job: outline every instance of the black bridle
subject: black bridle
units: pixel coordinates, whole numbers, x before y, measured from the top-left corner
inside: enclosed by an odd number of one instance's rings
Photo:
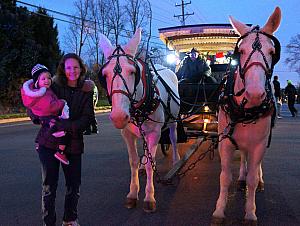
[[[145,62],[130,55],[125,53],[121,46],[118,45],[109,58],[108,56],[108,61],[104,64],[98,76],[101,84],[107,91],[108,98],[111,104],[113,94],[119,93],[123,94],[129,99],[130,103],[129,110],[132,122],[136,124],[140,124],[149,119],[149,115],[153,113],[161,102],[159,95],[159,92],[154,82],[152,73],[150,71],[149,66]],[[122,68],[119,59],[121,57],[126,57],[134,66],[136,70],[135,77],[134,89],[132,93],[130,91],[127,83],[122,73]],[[102,71],[103,71],[113,58],[116,58],[116,63],[113,70],[114,74],[111,82],[110,93],[108,93],[108,89],[106,79],[103,75]],[[117,89],[113,89],[113,85],[114,79],[118,76],[120,77],[125,87],[125,90]],[[140,100],[136,100],[137,87],[140,81],[142,85],[143,89],[143,95]]]
[[[255,122],[259,118],[270,114],[274,108],[274,100],[271,85],[271,78],[275,64],[279,61],[281,48],[280,43],[275,37],[259,30],[259,26],[257,26],[239,38],[235,47],[234,53],[231,58],[227,72],[222,81],[223,87],[220,96],[219,105],[230,118],[230,122],[227,127],[227,132],[223,135],[226,137],[237,147],[236,143],[232,137],[235,125],[239,123],[247,124]],[[245,92],[245,75],[251,66],[255,65],[259,65],[264,69],[266,78],[265,88],[266,96],[261,105],[250,108],[244,108],[248,100],[244,97],[240,104],[235,101],[235,97],[241,96]],[[256,37],[252,45],[252,50],[245,62],[244,65],[241,65],[239,47],[240,42],[249,35],[255,33]],[[273,41],[275,52],[272,56],[272,61],[270,66],[265,55],[262,51],[262,45],[260,41],[260,35],[265,35]],[[234,94],[235,78],[237,71],[237,69],[244,85],[244,88]],[[264,63],[260,62],[252,62],[249,64],[252,56],[257,50],[262,55]],[[234,60],[238,62],[235,66],[230,63]]]
[[[251,66],[257,65],[261,66],[264,70],[266,75],[266,78],[270,80],[272,76],[274,67],[276,63],[280,60],[280,56],[281,48],[280,43],[277,38],[272,35],[271,35],[259,30],[259,26],[255,26],[252,30],[248,32],[239,38],[236,44],[234,52],[232,59],[237,60],[238,62],[239,72],[240,76],[244,82],[246,72],[247,72]],[[252,44],[252,50],[248,57],[243,66],[241,65],[240,58],[239,45],[242,40],[249,35],[255,33],[256,35],[255,41]],[[265,55],[262,51],[262,45],[260,41],[259,36],[261,34],[265,36],[266,36],[272,40],[274,45],[275,51],[275,52],[272,56],[272,62],[270,66],[268,62]],[[262,55],[265,65],[264,65],[260,62],[253,62],[249,65],[248,65],[252,56],[257,50]]]
[[[111,102],[113,94],[120,93],[124,95],[129,98],[130,102],[133,103],[135,102],[134,97],[136,94],[136,89],[138,84],[140,80],[140,69],[136,60],[133,56],[130,55],[125,53],[125,52],[119,44],[113,52],[108,58],[108,61],[104,64],[99,73],[98,77],[101,84],[103,88],[107,89],[107,94],[110,101]],[[120,64],[120,57],[126,57],[130,63],[131,61],[136,70],[135,77],[134,89],[132,93],[130,91],[126,81],[123,75],[122,74],[122,68]],[[110,88],[110,92],[108,92],[108,89],[106,79],[103,75],[103,71],[113,58],[116,58],[116,62],[115,66],[113,70],[114,71],[114,75],[112,79]],[[120,77],[125,87],[125,90],[117,89],[113,89],[113,83],[115,79],[117,76]]]

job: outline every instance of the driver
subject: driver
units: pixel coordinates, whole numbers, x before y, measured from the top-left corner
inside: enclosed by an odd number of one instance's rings
[[[183,81],[195,83],[202,82],[210,83],[214,83],[216,82],[215,78],[211,77],[211,69],[204,59],[199,56],[199,52],[194,48],[192,48],[192,49],[183,60],[181,64],[182,65],[179,69],[176,74],[177,74],[178,80]]]

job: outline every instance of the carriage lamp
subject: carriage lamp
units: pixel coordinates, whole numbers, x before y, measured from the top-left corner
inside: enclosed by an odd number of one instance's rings
[[[238,61],[234,59],[233,60],[232,58],[231,63],[232,66],[236,66],[238,63]]]
[[[210,110],[208,106],[204,106],[204,112],[209,112]]]
[[[207,127],[207,125],[210,121],[210,119],[207,119],[207,118],[203,120],[204,124],[203,125],[203,131],[206,131]]]
[[[174,54],[168,54],[167,57],[167,63],[170,64],[175,64],[177,61],[177,56]]]

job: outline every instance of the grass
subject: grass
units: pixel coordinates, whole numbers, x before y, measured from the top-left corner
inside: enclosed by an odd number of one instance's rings
[[[107,106],[96,106],[95,108],[96,112],[98,110],[110,110],[111,108],[111,106],[109,105]]]
[[[27,113],[14,113],[12,114],[4,114],[0,115],[0,121],[1,119],[5,119],[18,118],[27,117]]]
[[[26,112],[21,112],[23,113],[14,113],[4,114],[0,114],[0,120],[3,119],[7,119],[18,118],[27,117],[27,113]],[[106,99],[104,100],[99,100],[96,107],[95,108],[96,111],[101,110],[110,110],[111,108],[111,107]],[[25,111],[25,109],[23,110]]]

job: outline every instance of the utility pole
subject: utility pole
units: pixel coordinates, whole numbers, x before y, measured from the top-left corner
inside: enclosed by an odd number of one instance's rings
[[[176,6],[181,6],[182,12],[182,14],[180,15],[174,15],[174,17],[182,17],[181,21],[180,19],[182,25],[184,26],[185,24],[185,19],[190,15],[194,15],[194,11],[193,13],[185,13],[184,9],[185,5],[191,4],[191,1],[187,3],[184,2],[184,0],[181,0],[181,4],[177,4],[176,2],[175,6],[178,7]]]

